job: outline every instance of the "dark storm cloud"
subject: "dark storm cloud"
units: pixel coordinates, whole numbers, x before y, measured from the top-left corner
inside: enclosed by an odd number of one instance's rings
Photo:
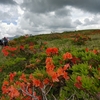
[[[100,13],[100,9],[99,11],[100,7],[100,0],[70,0],[70,1],[69,5],[73,6],[82,10],[87,11],[93,13]]]
[[[70,15],[71,10],[64,7],[55,11],[55,15],[59,16],[60,17],[70,16],[71,14]]]
[[[22,7],[25,11],[25,9],[29,11],[39,13],[43,13],[52,11],[56,11],[56,10],[66,6],[72,6],[83,10],[86,11],[94,13],[99,13],[100,12],[99,8],[100,10],[100,0],[24,0],[23,5],[22,3]]]
[[[26,10],[28,10],[32,12],[41,13],[52,11],[57,10],[55,9],[61,8],[65,5],[67,5],[63,3],[66,3],[66,0],[29,0],[31,1],[27,0],[24,0],[23,5],[22,3],[22,8]]]
[[[9,4],[13,5],[18,4],[13,0],[0,0],[0,4],[8,5]]]

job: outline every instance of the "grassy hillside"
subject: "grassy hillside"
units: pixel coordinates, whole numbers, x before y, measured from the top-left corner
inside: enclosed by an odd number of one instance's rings
[[[98,70],[100,67],[100,30],[82,30],[80,31],[75,31],[59,33],[44,34],[40,35],[27,37],[23,36],[20,37],[10,41],[9,43],[9,47],[1,49],[0,47],[0,96],[4,95],[6,99],[0,99],[3,100],[21,100],[22,96],[22,95],[18,96],[12,97],[9,96],[11,92],[7,93],[2,93],[2,92],[1,88],[5,81],[5,80],[9,81],[9,89],[11,85],[12,86],[19,88],[15,83],[18,81],[23,82],[26,84],[29,83],[31,84],[30,87],[33,85],[29,82],[32,80],[28,78],[31,73],[35,78],[41,80],[43,83],[44,79],[48,78],[50,82],[48,82],[53,84],[53,86],[52,87],[50,83],[47,87],[45,91],[49,94],[45,95],[43,95],[43,90],[39,91],[39,86],[34,87],[36,88],[36,93],[41,96],[42,100],[56,100],[53,98],[57,98],[57,100],[72,100],[72,97],[76,99],[73,100],[98,100],[99,96],[100,89],[98,89],[98,85],[100,82],[97,80],[100,74]],[[49,72],[45,72],[48,70],[46,68],[48,67],[46,61],[48,57],[52,58],[53,62],[49,62],[56,66],[53,70],[57,73],[56,71],[62,67],[68,64],[71,68],[67,69],[63,72],[65,73],[66,71],[66,76],[68,73],[68,76],[64,77],[62,72],[62,74],[58,77],[58,75],[56,79],[53,79],[53,77]],[[24,80],[19,80],[22,74],[23,72],[27,77],[27,82]],[[13,75],[17,77],[15,79],[15,81],[12,77],[12,82],[10,82],[9,78],[14,76]],[[69,54],[68,58],[67,60],[65,56],[68,52]],[[76,77],[81,77],[78,81],[77,83],[76,81]],[[88,69],[88,66],[93,66],[93,69]],[[24,99],[25,100],[27,99],[25,95]],[[51,90],[47,92],[48,88],[49,89]],[[16,72],[18,76],[17,75],[13,73]],[[66,78],[70,78],[69,81]],[[94,83],[92,85],[92,82],[96,82]],[[61,57],[64,56],[64,59]],[[31,100],[32,99],[28,99],[26,100]],[[66,90],[64,93],[64,89]],[[17,95],[19,95],[18,93],[17,91]],[[8,88],[8,84],[7,87],[5,88]],[[3,54],[2,52],[3,49]],[[82,84],[81,82],[82,79]]]

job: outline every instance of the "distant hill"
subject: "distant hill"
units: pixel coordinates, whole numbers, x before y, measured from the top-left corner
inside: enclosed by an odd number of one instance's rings
[[[15,35],[17,36],[9,37],[8,38],[9,40],[13,40],[14,39],[20,37],[20,35]]]

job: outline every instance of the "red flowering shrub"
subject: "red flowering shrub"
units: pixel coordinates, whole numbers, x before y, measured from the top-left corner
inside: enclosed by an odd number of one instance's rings
[[[87,42],[85,41],[91,40],[91,38],[82,34],[76,34],[73,40],[72,41],[73,44],[82,45],[83,45]]]
[[[100,91],[99,87],[100,73],[100,54],[99,50],[95,49],[90,50],[89,48],[77,50],[78,49],[69,50],[65,53],[62,49],[62,52],[59,52],[58,48],[54,47],[50,47],[45,50],[44,44],[36,45],[32,43],[28,43],[30,44],[22,45],[17,45],[16,47],[12,47],[8,46],[3,48],[2,51],[5,56],[9,56],[9,58],[8,63],[3,69],[4,71],[7,66],[7,71],[9,71],[9,65],[10,65],[11,70],[12,71],[7,73],[7,77],[3,72],[4,77],[4,81],[2,83],[2,88],[1,86],[2,91],[2,95],[1,100],[55,100],[53,99],[60,100],[72,100],[73,97],[74,99],[75,100],[79,100],[77,99],[83,100],[87,99],[88,100],[95,100],[97,96],[99,96]],[[12,54],[17,55],[13,57],[12,56]],[[9,60],[12,60],[11,64],[9,64],[11,61]],[[10,59],[10,57],[13,58],[14,59]],[[16,69],[13,68],[16,66]],[[1,72],[2,74],[2,70],[1,68]]]
[[[58,54],[58,48],[47,48],[46,50],[46,54],[49,56],[53,55]]]

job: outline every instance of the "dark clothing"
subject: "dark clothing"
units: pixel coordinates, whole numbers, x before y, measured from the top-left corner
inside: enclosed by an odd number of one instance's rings
[[[3,45],[3,41],[1,40],[0,40],[0,45],[4,46]]]
[[[3,41],[4,46],[7,46],[8,44],[8,39],[5,37],[4,36]]]

